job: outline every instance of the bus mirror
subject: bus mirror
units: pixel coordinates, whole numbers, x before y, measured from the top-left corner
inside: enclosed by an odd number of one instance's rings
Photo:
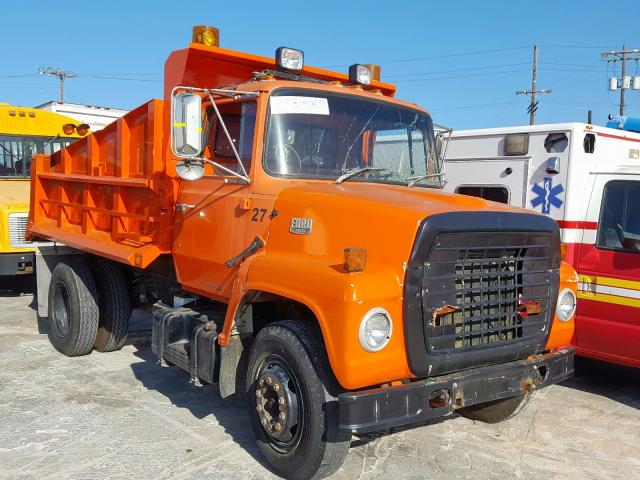
[[[546,168],[546,172],[551,175],[555,175],[560,173],[560,158],[558,157],[552,157],[547,160]]]
[[[203,129],[202,120],[202,100],[199,95],[191,93],[177,93],[173,95],[172,104],[172,130],[171,141],[173,153],[178,157],[189,158],[196,157],[202,153],[202,133]]]

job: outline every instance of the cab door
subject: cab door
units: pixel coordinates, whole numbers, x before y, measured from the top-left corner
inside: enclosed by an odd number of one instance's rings
[[[228,267],[224,264],[242,252],[245,247],[245,232],[250,216],[252,185],[239,178],[207,165],[207,172],[203,178],[193,181],[181,180],[177,202],[173,252],[177,278],[185,289],[221,300],[229,298],[237,269]],[[218,107],[247,173],[252,169],[252,151],[256,112],[256,102],[252,100],[222,102]],[[233,171],[241,171],[232,149],[221,126],[210,110],[207,116],[210,120],[206,129],[206,145],[204,156]]]
[[[629,365],[640,366],[640,180],[632,177],[615,178],[609,175],[597,175],[587,218],[599,218],[594,238],[581,246],[577,267],[580,278],[576,323],[576,336],[579,352],[592,357]],[[585,230],[585,239],[589,238]]]

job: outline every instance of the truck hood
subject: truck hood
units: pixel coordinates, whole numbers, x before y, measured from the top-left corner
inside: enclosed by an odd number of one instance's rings
[[[344,249],[350,247],[367,248],[368,262],[378,263],[382,266],[402,266],[408,260],[419,225],[426,218],[435,214],[460,211],[476,211],[480,216],[482,212],[493,211],[532,213],[526,210],[473,197],[445,193],[435,189],[360,182],[346,182],[341,184],[308,182],[284,189],[277,196],[274,207],[278,214],[273,218],[267,247],[270,252],[285,251],[320,257],[329,257],[328,261],[342,262]],[[292,219],[311,220],[311,232],[301,234],[291,232]]]

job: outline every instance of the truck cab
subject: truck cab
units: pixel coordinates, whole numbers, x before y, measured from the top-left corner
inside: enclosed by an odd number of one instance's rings
[[[485,198],[494,201],[531,209],[556,220],[560,227],[564,257],[578,272],[580,279],[574,343],[580,355],[629,366],[640,367],[640,254],[638,212],[635,206],[640,200],[640,133],[625,127],[637,128],[637,119],[625,119],[610,122],[607,127],[578,123],[556,124],[461,131],[453,133],[449,147],[446,171],[448,182],[444,190]]]
[[[572,268],[561,261],[558,224],[544,216],[480,199],[442,193],[442,165],[430,115],[421,107],[394,98],[395,88],[376,79],[374,66],[354,64],[348,74],[306,66],[302,51],[281,46],[272,59],[219,48],[214,28],[196,29],[190,47],[171,54],[165,65],[165,99],[148,102],[99,132],[51,156],[40,156],[33,163],[30,235],[66,244],[67,252],[41,250],[38,260],[39,313],[49,319],[51,343],[69,357],[120,348],[125,340],[129,310],[135,305],[154,312],[152,347],[160,364],[182,367],[195,383],[217,383],[223,397],[246,393],[249,416],[258,446],[275,472],[287,478],[322,478],[338,470],[348,450],[351,436],[406,425],[457,412],[474,419],[497,423],[516,414],[538,389],[570,377],[573,370],[572,334],[577,278]]]

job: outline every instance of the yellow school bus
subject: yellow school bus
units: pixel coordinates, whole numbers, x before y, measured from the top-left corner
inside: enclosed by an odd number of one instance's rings
[[[89,126],[59,114],[30,108],[13,106],[0,102],[0,277],[34,273],[34,244],[25,240],[25,232],[29,208],[30,170],[31,156],[36,153],[51,154],[89,133]]]

